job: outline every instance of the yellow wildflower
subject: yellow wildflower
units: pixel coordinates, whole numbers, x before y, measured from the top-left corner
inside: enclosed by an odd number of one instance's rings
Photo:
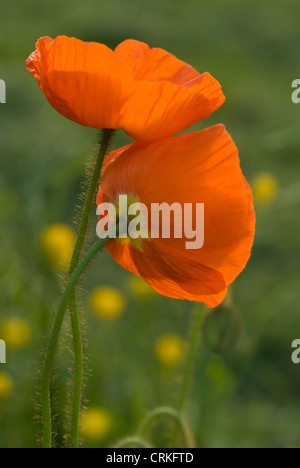
[[[53,268],[57,270],[62,269],[66,270],[69,267],[76,238],[74,231],[68,226],[63,224],[62,224],[53,224],[44,230],[41,235],[41,248],[44,255],[47,261]]]
[[[9,374],[8,374],[5,372],[0,372],[0,401],[5,399],[10,396],[13,390],[13,383],[12,379]]]
[[[158,361],[165,366],[171,368],[178,366],[182,362],[184,355],[184,342],[178,335],[165,335],[159,338],[155,344],[155,354]]]
[[[121,292],[113,288],[107,287],[101,287],[94,289],[91,294],[89,300],[89,304],[90,308],[96,316],[103,318],[107,320],[113,320],[119,317],[124,312],[126,305],[125,299]]]
[[[267,204],[273,201],[276,197],[278,193],[279,187],[279,183],[277,178],[273,174],[266,172],[262,172],[257,174],[253,180],[252,184],[253,196],[255,201],[259,204]]]
[[[92,441],[104,439],[108,435],[112,425],[112,417],[110,413],[106,410],[101,408],[94,407],[90,407],[81,415],[80,424],[80,431],[81,435],[85,440]]]
[[[144,281],[140,276],[135,275],[130,279],[129,284],[129,288],[133,295],[133,296],[139,300],[147,300],[154,296],[155,295],[155,291],[151,288],[149,284]]]
[[[29,322],[19,317],[8,318],[0,323],[1,339],[3,339],[8,347],[14,349],[19,349],[24,347],[28,345],[31,339],[32,335],[32,330]]]

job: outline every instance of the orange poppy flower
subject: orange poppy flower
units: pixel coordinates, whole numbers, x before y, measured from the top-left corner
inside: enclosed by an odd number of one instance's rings
[[[36,79],[50,104],[65,117],[82,125],[95,128],[123,129],[132,138],[143,141],[158,140],[172,135],[207,117],[224,103],[225,99],[219,83],[208,73],[200,74],[193,68],[162,49],[151,49],[144,43],[133,40],[128,40],[122,43],[113,51],[103,44],[83,42],[77,39],[60,36],[54,40],[48,37],[40,38],[36,45],[36,50],[31,54],[26,63],[27,68]]]
[[[133,200],[145,204],[149,213],[153,203],[181,203],[204,203],[205,211],[204,222],[205,238],[203,247],[197,250],[186,250],[186,238],[169,238],[129,239],[110,239],[107,244],[107,249],[117,263],[126,269],[144,278],[154,290],[165,296],[203,302],[210,307],[216,307],[226,296],[227,288],[244,268],[250,256],[254,237],[255,219],[251,190],[240,169],[238,151],[230,136],[221,124],[203,131],[169,138],[162,141],[149,144],[137,142],[109,154],[106,159],[103,169],[103,176],[97,200],[99,205],[103,202],[115,203],[120,194],[126,194]]]

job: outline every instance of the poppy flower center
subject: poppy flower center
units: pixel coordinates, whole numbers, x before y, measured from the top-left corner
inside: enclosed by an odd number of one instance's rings
[[[118,241],[124,243],[129,243],[134,248],[138,250],[142,250],[142,240],[149,237],[148,228],[148,214],[144,204],[141,202],[139,197],[133,194],[129,194],[119,193],[116,200],[113,204],[116,211],[116,219],[119,229]]]

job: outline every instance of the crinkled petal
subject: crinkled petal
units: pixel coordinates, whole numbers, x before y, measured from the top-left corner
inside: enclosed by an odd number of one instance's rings
[[[48,37],[40,39],[37,43],[35,52],[31,54],[26,63],[27,68],[37,80],[40,87],[50,104],[65,117],[82,125],[94,128],[121,128],[134,139],[142,141],[158,140],[172,135],[207,117],[223,103],[225,99],[219,83],[207,73],[200,75],[191,67],[161,49],[151,49],[145,44],[134,41],[125,41],[114,52],[103,44],[83,42],[77,39],[60,36],[53,40]]]
[[[255,216],[251,192],[240,168],[237,148],[223,126],[219,125],[203,131],[171,138],[151,144],[135,143],[119,150],[108,156],[104,170],[101,190],[109,200],[115,201],[119,194],[132,194],[151,209],[151,203],[180,203],[183,208],[183,203],[205,203],[205,237],[204,246],[197,250],[186,250],[186,238],[155,239],[143,240],[141,249],[137,249],[127,244],[127,259],[130,258],[130,269],[121,257],[122,243],[110,242],[108,250],[118,263],[131,271],[135,268],[138,272],[154,289],[167,296],[198,300],[200,296],[212,308],[226,293],[226,289],[244,268],[250,256],[255,231]]]

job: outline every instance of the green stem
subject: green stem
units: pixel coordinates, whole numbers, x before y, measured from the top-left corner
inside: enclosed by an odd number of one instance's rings
[[[150,426],[154,420],[166,416],[172,418],[177,424],[182,432],[184,438],[185,444],[187,448],[193,448],[192,436],[189,428],[181,416],[178,411],[170,407],[161,407],[155,409],[148,414],[145,418],[141,425],[140,431],[141,437],[145,437],[146,434]]]
[[[197,304],[196,309],[195,316],[195,320],[193,324],[192,333],[187,359],[187,363],[184,376],[182,389],[179,402],[178,410],[180,414],[183,410],[184,406],[188,392],[195,360],[197,348],[199,334],[203,317],[203,315],[205,308],[205,304]]]
[[[57,315],[56,316],[49,343],[45,359],[42,378],[41,395],[42,422],[43,426],[43,448],[52,448],[52,430],[50,392],[50,384],[52,368],[56,349],[66,310],[73,292],[83,272],[96,253],[105,245],[108,240],[109,236],[107,238],[98,240],[88,251],[79,263],[72,274],[67,285],[61,300]]]
[[[79,426],[79,419],[81,408],[83,377],[83,348],[79,314],[78,314],[76,294],[76,289],[73,290],[69,304],[69,308],[71,320],[72,331],[74,351],[74,373],[73,396],[72,407],[71,428],[70,448],[78,448]]]
[[[137,447],[146,448],[151,448],[151,447],[144,439],[137,437],[129,437],[124,439],[119,442],[116,448],[125,448],[129,446],[130,445],[136,445]]]
[[[93,173],[86,196],[79,228],[76,242],[71,262],[70,269],[70,276],[77,265],[81,255],[87,231],[92,208],[99,183],[103,162],[107,152],[114,130],[108,129],[104,129],[103,132],[102,137],[99,142],[99,148],[96,161],[93,169]]]
[[[76,292],[75,288],[70,299],[69,307],[71,320],[74,349],[75,366],[74,373],[74,383],[72,409],[71,432],[71,437],[70,444],[71,448],[78,448],[79,426],[79,420],[81,407],[83,372],[83,349],[80,322],[77,306]],[[77,266],[81,256],[85,240],[92,209],[100,179],[101,171],[103,163],[114,130],[105,129],[99,144],[99,148],[96,161],[93,168],[93,172],[88,189],[83,210],[77,238],[72,257],[70,268],[70,277]]]

